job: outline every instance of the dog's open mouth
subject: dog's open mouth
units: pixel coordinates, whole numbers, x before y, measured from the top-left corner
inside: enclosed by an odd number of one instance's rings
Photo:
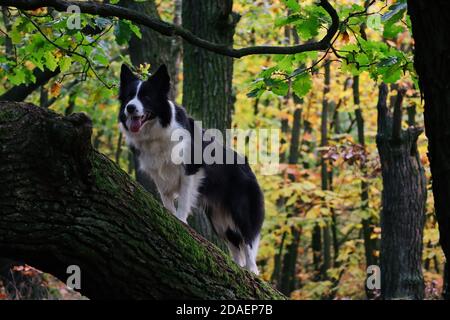
[[[135,133],[139,132],[140,128],[144,125],[145,122],[154,118],[156,117],[151,113],[147,113],[142,116],[132,116],[129,120],[130,122],[129,127],[131,132]]]

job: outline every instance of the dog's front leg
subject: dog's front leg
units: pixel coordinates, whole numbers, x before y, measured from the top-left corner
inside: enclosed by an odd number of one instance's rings
[[[185,223],[187,223],[187,219],[189,215],[192,206],[193,206],[195,190],[193,190],[192,176],[186,176],[181,183],[178,200],[178,207],[176,212],[176,216]]]
[[[165,195],[161,193],[160,192],[161,198],[161,199],[165,208],[169,210],[172,214],[177,215],[176,212],[176,208],[175,208],[173,196]]]

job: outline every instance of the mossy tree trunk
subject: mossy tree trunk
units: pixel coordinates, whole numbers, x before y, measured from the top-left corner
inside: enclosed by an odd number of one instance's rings
[[[93,149],[90,141],[92,129],[90,120],[83,114],[75,114],[64,117],[42,108],[22,103],[0,102],[0,220],[0,250],[3,256],[22,261],[58,277],[64,281],[67,277],[66,270],[69,265],[78,265],[81,269],[81,292],[89,298],[138,299],[261,299],[284,298],[278,292],[235,264],[219,250],[162,208],[158,202],[110,160]]]

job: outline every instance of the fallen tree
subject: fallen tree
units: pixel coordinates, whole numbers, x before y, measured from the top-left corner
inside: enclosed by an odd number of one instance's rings
[[[81,293],[92,299],[110,298],[117,299],[279,299],[285,298],[270,286],[234,264],[228,256],[164,210],[157,201],[108,158],[93,149],[90,142],[92,129],[90,119],[82,113],[64,117],[48,110],[24,103],[0,102],[0,251],[2,256],[23,261],[35,267],[52,274],[64,281],[68,276],[66,270],[69,265],[78,265],[81,270]]]

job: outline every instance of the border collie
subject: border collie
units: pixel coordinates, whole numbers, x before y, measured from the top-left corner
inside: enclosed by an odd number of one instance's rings
[[[172,149],[180,141],[172,141],[172,133],[178,129],[185,129],[190,135],[184,142],[192,152],[200,147],[202,152],[207,145],[202,141],[200,146],[194,144],[194,135],[196,130],[204,133],[187,114],[185,109],[168,100],[168,95],[170,88],[170,77],[164,64],[147,81],[141,81],[124,63],[121,69],[119,97],[121,104],[119,116],[119,126],[126,138],[127,144],[137,150],[139,162],[139,169],[148,174],[154,181],[160,194],[164,206],[185,223],[192,208],[201,204],[209,207],[208,216],[216,233],[226,242],[236,263],[257,274],[256,258],[259,242],[260,232],[264,218],[264,199],[256,178],[246,160],[227,162],[207,164],[203,161],[192,163],[188,161],[180,162],[174,161]],[[244,159],[234,151],[220,145],[226,155],[232,155],[233,160]],[[177,208],[173,203],[177,199]]]

